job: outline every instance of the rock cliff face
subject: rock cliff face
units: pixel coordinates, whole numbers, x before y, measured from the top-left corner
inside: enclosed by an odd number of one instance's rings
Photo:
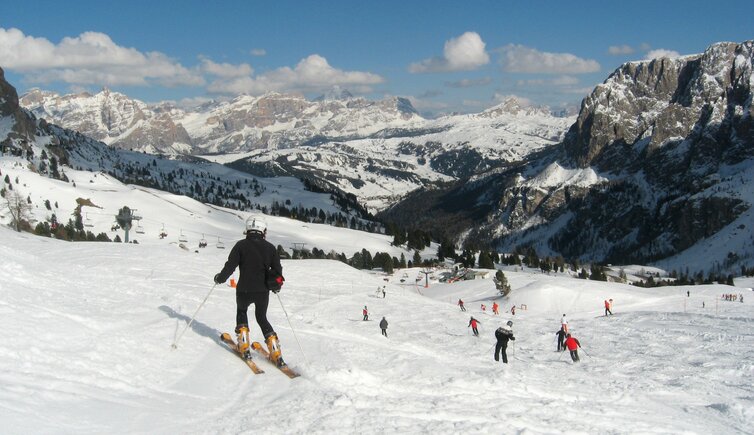
[[[699,248],[702,243],[727,245],[738,260],[754,263],[754,250],[746,246],[754,237],[751,227],[754,180],[754,123],[751,86],[754,81],[754,42],[713,44],[702,54],[679,58],[625,63],[582,101],[581,111],[560,145],[531,155],[521,164],[442,192],[432,192],[428,214],[441,221],[442,209],[460,213],[466,225],[452,234],[473,245],[487,245],[508,250],[520,245],[534,245],[541,254],[617,263],[659,261],[672,262],[671,267],[688,260],[684,252]],[[481,222],[469,213],[454,208],[451,199],[466,195],[474,196],[476,208],[485,212]],[[698,269],[709,270],[714,264],[732,267],[724,258],[711,258]],[[388,212],[385,216],[410,216],[409,206],[404,204]],[[433,225],[418,219],[417,225]]]

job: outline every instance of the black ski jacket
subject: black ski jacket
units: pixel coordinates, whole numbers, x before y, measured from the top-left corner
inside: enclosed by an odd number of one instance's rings
[[[379,325],[381,329],[387,329],[388,325],[388,322],[383,318],[380,323]]]
[[[509,340],[514,340],[515,342],[515,338],[513,335],[512,331],[508,330],[506,330],[503,328],[498,328],[495,333],[495,336],[498,342],[507,345],[507,344]]]
[[[270,267],[282,276],[282,268],[276,248],[259,234],[252,232],[247,235],[246,239],[238,241],[231,250],[227,261],[219,274],[219,282],[225,282],[237,267],[239,268],[239,278],[236,289],[237,293],[260,293],[269,291],[265,283],[265,271]]]

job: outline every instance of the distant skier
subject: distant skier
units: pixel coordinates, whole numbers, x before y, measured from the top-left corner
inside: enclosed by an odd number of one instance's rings
[[[493,302],[492,309],[493,313],[496,315],[500,314],[499,313],[499,304],[498,306],[497,302]]]
[[[279,366],[285,365],[281,355],[278,337],[267,318],[267,311],[270,291],[277,293],[279,290],[269,290],[266,281],[267,271],[277,274],[277,281],[280,286],[284,280],[282,274],[282,268],[277,250],[272,244],[265,240],[267,229],[266,223],[263,218],[252,216],[246,220],[245,226],[246,232],[246,238],[237,242],[229,253],[228,259],[221,271],[214,276],[214,283],[219,284],[224,283],[238,266],[240,275],[236,288],[236,332],[239,352],[246,357],[250,357],[249,344],[249,331],[247,313],[248,308],[251,304],[255,304],[255,318],[263,334],[268,347],[271,360]]]
[[[481,304],[481,310],[484,312],[486,312],[486,306],[485,304]]]
[[[470,319],[469,324],[467,327],[471,327],[474,334],[474,335],[478,337],[479,335],[478,329],[477,325],[482,322],[480,322],[474,318],[473,319],[473,315]]]
[[[563,330],[567,333],[568,331],[568,322],[564,313],[561,320],[561,326]]]
[[[691,291],[687,290],[687,297],[690,297],[690,292]]]
[[[466,310],[464,306],[464,303],[460,298],[457,303],[460,308],[461,311],[465,312]]]
[[[383,284],[381,291],[382,291],[382,294],[383,300],[386,296],[386,292],[385,287]]]
[[[516,310],[515,305],[513,305],[510,310],[511,314],[515,316],[515,312]]]
[[[570,333],[566,335],[565,347],[566,346],[570,352],[570,355],[574,363],[580,361],[578,354],[578,350],[581,346],[579,340],[573,337]]]
[[[609,301],[607,300],[604,301],[605,312],[605,316],[612,315],[611,309],[611,305]]]
[[[556,332],[558,344],[557,345],[557,351],[560,352],[566,349],[564,343],[566,335],[567,334],[563,328],[562,327]]]
[[[494,357],[495,361],[499,361],[499,354],[502,354],[503,363],[508,363],[507,354],[507,347],[509,339],[515,341],[515,337],[513,335],[512,329],[513,322],[509,320],[506,324],[507,327],[500,326],[495,332],[495,336],[497,341],[496,345]]]
[[[385,317],[383,316],[382,320],[381,320],[379,325],[382,331],[382,335],[386,337],[387,339],[387,331],[388,323]]]
[[[365,305],[362,312],[363,314],[363,321],[368,321],[368,310],[366,305]]]

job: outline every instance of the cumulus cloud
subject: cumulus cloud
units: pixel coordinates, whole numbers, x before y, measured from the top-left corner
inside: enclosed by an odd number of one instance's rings
[[[621,45],[617,46],[610,46],[608,49],[608,53],[611,55],[625,55],[632,54],[635,52],[634,48],[628,45]]]
[[[258,94],[270,91],[287,92],[310,92],[326,90],[336,85],[349,88],[359,92],[368,92],[372,85],[381,83],[385,80],[379,75],[367,72],[353,71],[346,71],[331,67],[325,58],[317,54],[313,54],[303,59],[293,68],[283,67],[255,76],[238,77],[227,80],[217,80],[209,85],[208,90],[213,93],[226,94],[237,94],[241,93]]]
[[[253,56],[265,56],[267,53],[265,49],[260,48],[251,49],[249,53]]]
[[[450,82],[446,82],[445,85],[452,88],[467,88],[480,86],[484,86],[490,84],[493,80],[489,77],[484,77],[477,79],[463,79],[458,81]]]
[[[249,64],[244,63],[237,65],[226,63],[216,63],[209,59],[201,56],[201,71],[207,74],[219,77],[226,78],[239,77],[251,75],[253,73],[253,69]]]
[[[429,58],[413,64],[409,65],[409,72],[414,73],[425,73],[442,72],[465,71],[474,70],[489,63],[489,56],[485,50],[485,43],[477,32],[467,32],[457,37],[446,41],[442,56]]]
[[[664,49],[654,49],[645,54],[645,60],[651,60],[653,59],[666,57],[671,58],[676,58],[682,56],[677,51]]]
[[[501,54],[500,63],[504,71],[515,73],[536,73],[559,74],[579,74],[597,72],[600,70],[600,64],[594,60],[588,59],[583,59],[569,53],[556,53],[544,52],[522,45],[510,44],[497,50]]]
[[[160,52],[140,52],[134,48],[122,47],[113,42],[108,35],[97,32],[85,32],[76,37],[65,37],[57,44],[46,39],[25,35],[21,30],[0,28],[0,63],[5,68],[25,74],[25,79],[34,83],[48,83],[56,81],[79,85],[136,85],[143,86],[155,83],[165,86],[192,85],[204,85],[204,78],[194,70],[187,68]]]

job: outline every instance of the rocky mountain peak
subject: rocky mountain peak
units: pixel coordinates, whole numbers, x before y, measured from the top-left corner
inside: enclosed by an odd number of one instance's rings
[[[566,136],[564,147],[570,159],[578,165],[584,167],[597,163],[605,164],[605,158],[617,151],[611,147],[642,143],[636,152],[650,152],[673,140],[687,138],[695,128],[721,123],[732,118],[731,110],[744,114],[751,111],[751,74],[754,57],[754,41],[747,41],[739,44],[727,42],[712,45],[702,54],[673,58],[662,58],[640,62],[628,62],[617,69],[583,101],[577,120]]]

